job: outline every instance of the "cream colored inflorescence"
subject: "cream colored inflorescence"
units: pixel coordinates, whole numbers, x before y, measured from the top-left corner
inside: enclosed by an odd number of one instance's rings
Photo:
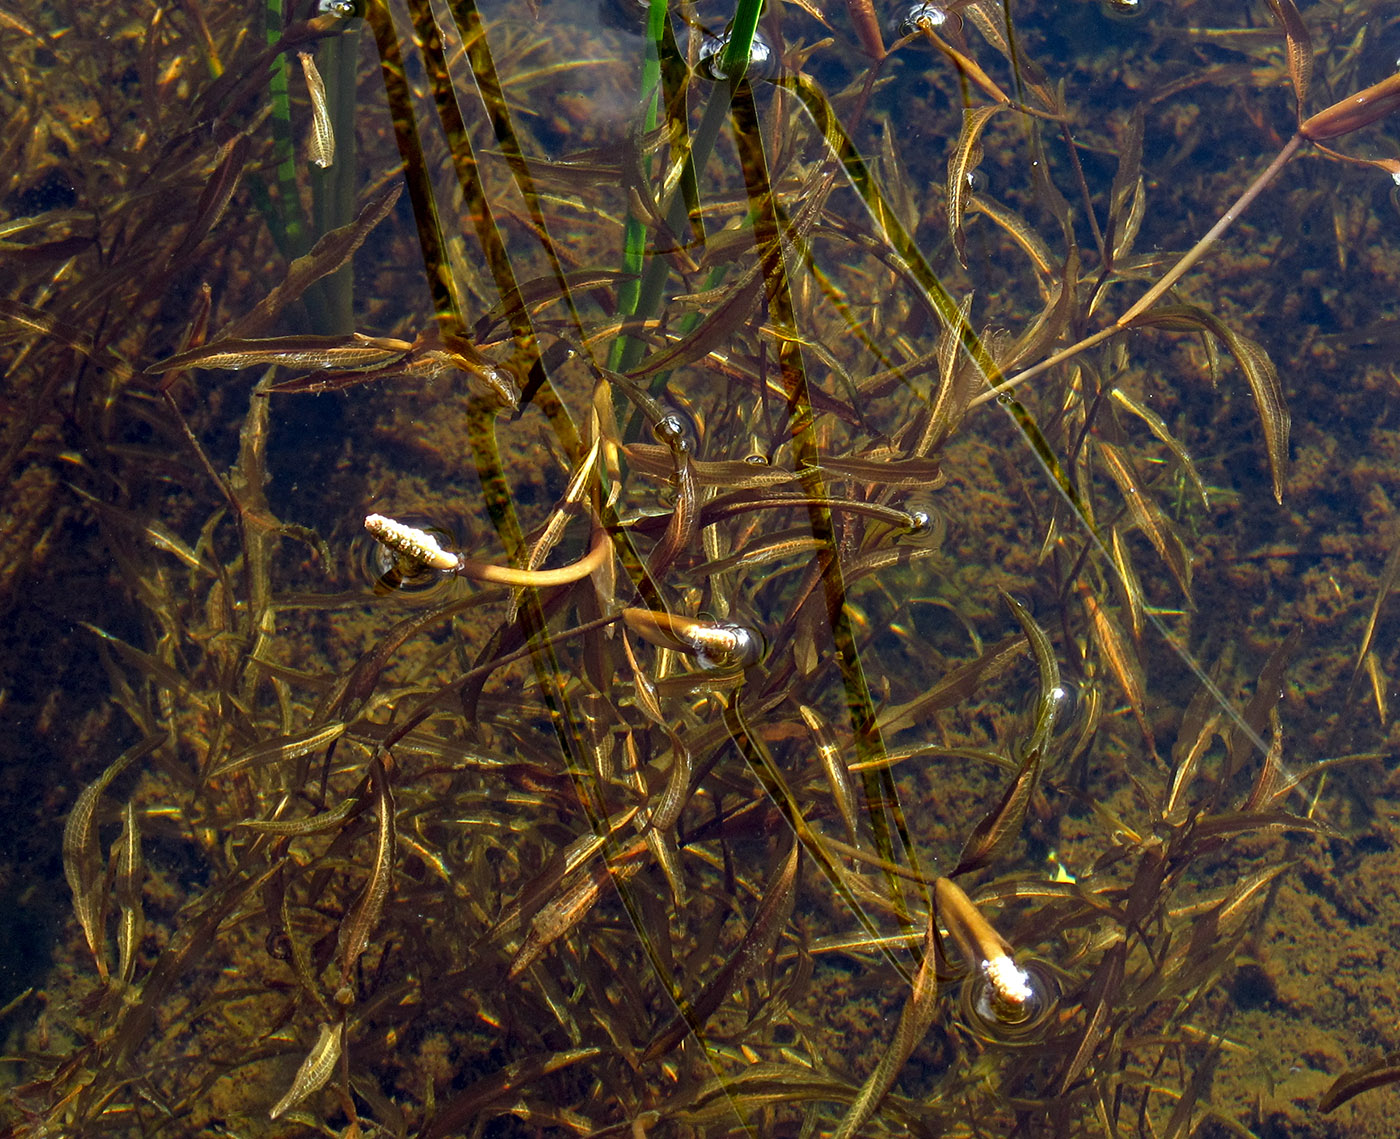
[[[455,571],[462,561],[459,555],[443,549],[436,537],[427,531],[406,525],[380,514],[370,514],[365,519],[365,529],[381,544],[400,555],[414,560],[429,568],[445,572]]]
[[[1035,993],[1029,973],[1008,956],[998,955],[982,961],[980,967],[989,987],[992,1000],[997,1011],[1014,1016],[1022,1015],[1035,998]]]

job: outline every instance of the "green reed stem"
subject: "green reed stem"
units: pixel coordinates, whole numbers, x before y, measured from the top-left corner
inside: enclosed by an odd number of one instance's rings
[[[741,0],[729,28],[730,38],[721,59],[722,78],[716,80],[701,121],[691,138],[689,154],[683,158],[693,172],[704,168],[727,121],[734,94],[747,68],[754,35],[762,9],[762,0]],[[654,253],[646,267],[639,287],[634,321],[628,323],[635,328],[661,310],[665,283],[671,269],[668,260]],[[692,200],[687,192],[687,180],[683,177],[672,192],[662,211],[671,239],[678,239],[687,231]],[[659,393],[665,382],[665,374],[653,375],[651,386],[653,394]]]
[[[667,26],[667,0],[651,0],[648,11],[641,79],[644,131],[649,134],[657,128],[660,95],[662,38]],[[645,222],[629,209],[625,225],[622,269],[628,276],[619,286],[617,292],[618,314],[624,317],[636,315],[640,293],[640,275],[643,268],[646,239]],[[620,335],[612,344],[609,355],[608,368],[615,372],[625,371],[636,363],[645,347],[640,340]],[[643,159],[642,172],[649,177],[652,170],[652,161],[649,154]]]
[[[310,246],[301,215],[297,186],[288,82],[288,62],[284,53],[277,53],[271,63],[268,88],[271,107],[270,125],[273,139],[274,178],[279,201],[264,210],[274,242],[288,262],[304,254]],[[283,0],[265,0],[265,35],[269,46],[275,46],[282,38],[284,27]]]
[[[749,63],[753,39],[762,10],[763,0],[740,0],[733,19],[729,27],[729,39],[721,60],[722,71],[730,83],[736,85],[743,78]]]

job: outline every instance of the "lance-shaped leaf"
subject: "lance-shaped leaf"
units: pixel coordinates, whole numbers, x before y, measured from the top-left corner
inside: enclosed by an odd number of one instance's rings
[[[381,193],[365,205],[352,223],[325,234],[306,255],[295,259],[289,267],[286,278],[247,314],[223,329],[221,338],[241,339],[255,336],[269,326],[316,281],[336,271],[350,260],[369,234],[391,211],[403,188],[397,183]]]
[[[1130,252],[1145,210],[1145,188],[1141,170],[1141,162],[1144,127],[1144,114],[1140,105],[1125,123],[1119,142],[1119,157],[1110,194],[1104,233],[1105,248],[1116,261]]]
[[[863,49],[877,61],[884,59],[887,54],[883,41],[879,20],[872,0],[845,0],[845,6]]]
[[[371,768],[376,794],[377,826],[369,876],[360,894],[340,929],[339,948],[342,957],[341,972],[342,987],[348,987],[357,961],[368,945],[370,936],[380,919],[393,880],[394,824],[394,801],[383,765],[377,759]]]
[[[1294,0],[1267,0],[1268,5],[1282,26],[1285,34],[1287,60],[1290,77],[1295,92],[1299,120],[1308,95],[1313,63],[1312,47],[1308,31]]]
[[[884,709],[879,716],[876,727],[883,732],[901,731],[934,712],[953,706],[970,697],[982,684],[995,678],[1012,666],[1025,653],[1026,637],[1018,634],[988,649],[977,658],[952,670],[926,693],[906,703]]]
[[[317,68],[313,56],[308,52],[302,51],[297,54],[302,67],[312,108],[313,117],[311,134],[308,140],[308,156],[314,164],[324,169],[333,165],[335,154],[335,140],[330,109],[328,104],[325,84]]]
[[[317,1038],[297,1071],[288,1090],[278,1102],[270,1109],[269,1118],[275,1120],[326,1085],[342,1052],[342,1033],[338,1025],[323,1023],[319,1026]]]
[[[999,202],[983,191],[968,198],[967,207],[983,214],[1002,229],[1025,252],[1039,272],[1048,277],[1056,273],[1054,254],[1041,236],[1022,215]]]
[[[358,369],[378,367],[399,359],[413,347],[412,343],[392,338],[380,338],[354,333],[348,336],[292,336],[264,339],[245,339],[223,338],[177,354],[146,368],[148,374],[158,374],[182,368],[225,369],[263,368],[272,365],[294,368],[321,369]]]
[[[497,1104],[519,1102],[522,1088],[536,1084],[545,1076],[578,1063],[597,1060],[602,1050],[596,1047],[586,1047],[561,1052],[528,1056],[474,1082],[445,1101],[435,1114],[429,1106],[427,1121],[418,1133],[418,1139],[438,1139],[470,1132],[473,1123],[486,1119]]]
[[[1019,833],[1032,797],[1036,789],[1046,747],[1052,736],[1054,723],[1065,697],[1049,639],[1021,602],[1004,593],[1003,598],[1025,631],[1038,665],[1040,676],[1040,694],[1035,725],[1019,770],[996,807],[979,822],[966,842],[958,863],[950,876],[955,877],[985,866]]]
[[[1085,991],[1082,1002],[1085,1013],[1075,1052],[1061,1072],[1058,1090],[1062,1094],[1070,1087],[1091,1060],[1099,1043],[1112,1027],[1112,1013],[1124,981],[1127,944],[1121,940],[1112,946],[1101,960]]]
[[[1299,129],[1301,135],[1314,142],[1325,141],[1354,131],[1379,120],[1400,107],[1400,71],[1374,85],[1337,102],[1303,122]]]
[[[109,348],[95,345],[91,336],[49,313],[12,299],[0,297],[0,329],[8,324],[55,339],[92,360],[100,366],[109,369],[120,379],[130,379],[133,373],[130,365]]]
[[[249,154],[250,142],[247,133],[240,133],[221,147],[216,168],[206,183],[198,201],[194,218],[179,245],[168,258],[168,267],[182,272],[186,267],[188,259],[221,219],[236,189]]]
[[[1146,325],[1184,331],[1206,330],[1223,342],[1242,368],[1254,398],[1265,434],[1265,443],[1272,475],[1275,500],[1281,503],[1288,470],[1288,453],[1290,418],[1277,372],[1264,349],[1256,342],[1236,332],[1208,311],[1194,306],[1178,306],[1158,309],[1136,317],[1132,322],[1134,328]]]
[[[123,813],[123,828],[115,846],[115,891],[118,908],[117,940],[118,944],[118,976],[123,983],[129,983],[134,974],[136,959],[145,931],[145,921],[141,898],[141,887],[144,868],[135,805],[128,800]]]
[[[1318,1105],[1318,1110],[1326,1115],[1352,1098],[1364,1092],[1400,1081],[1400,1052],[1395,1052],[1369,1064],[1345,1073],[1336,1079],[1323,1096]]]
[[[1167,566],[1185,595],[1190,595],[1190,554],[1163,513],[1149,495],[1125,450],[1102,439],[1095,438],[1095,447],[1104,460],[1108,472],[1121,492],[1129,517],[1144,534]]]
[[[166,740],[165,733],[151,735],[119,756],[90,784],[80,793],[65,823],[62,846],[64,873],[73,895],[75,912],[101,977],[105,981],[108,975],[103,949],[103,918],[105,907],[99,888],[103,877],[101,853],[96,826],[96,812],[102,794],[115,778],[132,763],[148,755]]]
[[[274,738],[239,752],[219,764],[207,774],[209,778],[223,778],[251,767],[288,762],[298,759],[337,740],[347,729],[347,723],[336,721],[286,736]]]
[[[549,946],[576,926],[596,905],[609,881],[624,883],[642,869],[636,855],[647,848],[644,839],[623,853],[614,866],[603,858],[586,867],[581,875],[556,898],[540,909],[532,921],[530,929],[511,963],[509,976],[514,979],[531,966]]]
[[[759,910],[736,950],[693,1002],[682,1002],[680,1014],[652,1040],[641,1059],[643,1064],[667,1055],[690,1031],[699,1032],[722,1003],[767,961],[790,912],[794,898],[801,843],[795,842],[763,887]]]
[[[1131,711],[1153,756],[1157,755],[1154,738],[1146,712],[1146,683],[1142,667],[1134,648],[1115,619],[1098,601],[1087,587],[1081,587],[1082,600],[1090,622],[1090,631],[1102,657],[1127,697]]]
[[[982,156],[980,136],[990,119],[1004,107],[997,105],[965,109],[961,134],[949,159],[948,194],[948,227],[960,262],[966,266],[963,218],[972,187],[970,181],[971,173],[980,163]]]
[[[937,1012],[938,1004],[937,964],[939,957],[936,946],[937,930],[935,911],[931,909],[923,943],[922,958],[894,1035],[834,1134],[833,1139],[852,1139],[875,1113],[895,1081],[909,1056],[927,1033]]]
[[[1186,448],[1171,432],[1165,421],[1159,415],[1119,386],[1114,385],[1109,394],[1114,401],[1141,419],[1156,438],[1168,448],[1176,459],[1181,471],[1195,491],[1205,511],[1210,509],[1209,497],[1205,486]]]
[[[632,806],[609,818],[601,829],[584,833],[567,846],[551,854],[537,874],[522,887],[514,901],[506,906],[486,936],[496,938],[511,930],[522,918],[531,919],[545,907],[565,879],[600,851],[610,836],[615,835],[639,813],[640,807]]]

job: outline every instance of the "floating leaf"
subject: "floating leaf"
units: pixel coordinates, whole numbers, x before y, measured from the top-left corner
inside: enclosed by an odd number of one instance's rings
[[[1400,71],[1374,85],[1337,102],[1303,122],[1299,129],[1300,135],[1314,142],[1326,141],[1354,131],[1379,120],[1400,107]]]

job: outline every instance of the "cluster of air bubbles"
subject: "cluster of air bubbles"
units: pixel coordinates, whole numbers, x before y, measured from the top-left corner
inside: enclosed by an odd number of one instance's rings
[[[358,537],[356,560],[377,595],[392,594],[414,595],[416,600],[428,593],[442,591],[452,579],[452,574],[429,566],[420,560],[394,550],[367,534]],[[447,549],[459,548],[455,538],[445,527],[428,522],[410,519],[411,524],[433,536]]]
[[[730,622],[701,623],[697,622],[683,634],[693,650],[695,663],[704,671],[728,672],[739,671],[759,663],[767,649],[764,639],[756,629]]]
[[[343,18],[350,18],[356,15],[356,6],[353,0],[318,0],[317,11],[318,15],[331,15]]]
[[[1141,17],[1148,6],[1148,0],[1100,0],[1100,9],[1108,17],[1115,20],[1130,21]]]
[[[723,59],[731,38],[731,32],[728,28],[718,36],[707,33],[703,35],[697,54],[697,70],[702,76],[716,81],[728,78],[723,69]],[[760,30],[755,29],[750,47],[748,64],[744,74],[748,79],[772,79],[778,74],[780,62]]]
[[[920,0],[895,18],[894,27],[898,36],[903,37],[914,35],[923,31],[938,32],[952,20],[960,22],[960,18],[950,15],[945,6],[925,0]]]
[[[981,967],[963,983],[959,1003],[964,1023],[985,1042],[1009,1045],[1034,1042],[1056,1009],[1059,997],[1058,985],[1049,970],[1037,960],[1019,964],[1009,957],[1000,957],[993,961],[982,962]]]

